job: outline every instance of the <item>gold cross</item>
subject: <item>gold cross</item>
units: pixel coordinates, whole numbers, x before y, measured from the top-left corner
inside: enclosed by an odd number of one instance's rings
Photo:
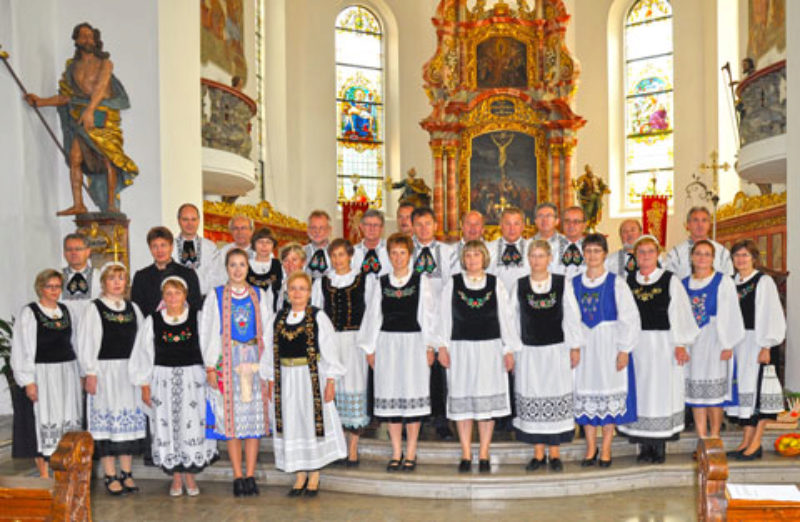
[[[719,195],[718,179],[720,170],[727,171],[733,167],[727,162],[720,164],[718,162],[719,156],[716,150],[713,150],[710,155],[711,160],[710,164],[703,163],[698,167],[702,171],[711,171],[712,175],[712,190],[715,195]]]

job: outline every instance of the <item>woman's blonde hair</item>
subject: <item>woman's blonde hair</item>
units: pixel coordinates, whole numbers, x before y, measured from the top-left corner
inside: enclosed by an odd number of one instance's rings
[[[465,261],[465,256],[468,251],[476,251],[481,253],[483,258],[482,267],[485,270],[489,266],[490,258],[488,250],[483,241],[477,240],[470,240],[465,243],[460,256],[461,267],[466,270]]]
[[[38,273],[35,279],[34,285],[34,289],[37,297],[41,298],[44,287],[51,279],[55,278],[59,279],[60,284],[63,285],[64,278],[62,273],[60,271],[53,269],[45,269]]]

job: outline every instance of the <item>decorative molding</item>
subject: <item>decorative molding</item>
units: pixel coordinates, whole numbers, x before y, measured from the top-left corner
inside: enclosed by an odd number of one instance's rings
[[[720,206],[716,214],[717,220],[720,221],[748,214],[787,204],[786,192],[765,194],[754,196],[748,196],[744,193],[740,191],[735,195],[734,200],[730,203]]]

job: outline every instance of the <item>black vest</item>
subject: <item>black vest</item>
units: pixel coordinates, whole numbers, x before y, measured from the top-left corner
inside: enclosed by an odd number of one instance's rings
[[[95,299],[94,303],[101,318],[102,330],[102,340],[98,356],[98,360],[129,359],[134,346],[137,332],[137,318],[131,302],[125,300],[125,307],[122,311],[118,312],[111,309],[99,299]]]
[[[421,331],[417,316],[421,287],[419,274],[415,272],[411,276],[406,284],[402,287],[397,288],[391,285],[389,273],[380,278],[381,291],[382,331],[393,332],[417,332]]]
[[[665,270],[657,281],[649,285],[640,285],[636,278],[636,271],[627,275],[627,283],[633,293],[640,317],[642,330],[649,331],[663,331],[671,328],[668,312],[670,301],[670,294],[669,289],[672,272]]]
[[[565,283],[565,276],[554,274],[551,277],[551,289],[546,293],[541,294],[533,292],[529,276],[525,276],[519,279],[517,294],[520,310],[521,337],[523,344],[530,346],[545,346],[564,342],[563,321],[563,299]]]
[[[467,288],[462,274],[455,274],[453,278],[453,290],[451,298],[452,314],[452,321],[451,340],[483,341],[501,338],[497,304],[496,277],[490,274],[486,274],[486,284],[484,288],[476,290]]]
[[[755,301],[757,287],[760,279],[764,274],[759,272],[746,282],[742,284],[736,285],[740,307],[746,330],[755,330]]]
[[[190,308],[187,320],[180,324],[170,325],[165,322],[161,313],[157,312],[151,315],[153,322],[155,358],[153,363],[158,366],[171,367],[177,367],[199,365],[203,365],[203,361],[199,343],[199,333],[197,317],[198,311]]]
[[[265,274],[258,274],[253,271],[252,267],[248,267],[248,274],[246,280],[250,285],[266,291],[271,288],[273,297],[273,310],[276,310],[279,294],[281,290],[283,275],[281,264],[277,259],[273,258],[271,262],[270,268]]]
[[[34,302],[28,306],[33,311],[37,324],[37,341],[35,363],[60,363],[75,360],[76,356],[71,342],[72,328],[71,319],[68,309],[63,304],[57,303],[63,317],[57,319],[52,319],[46,316]]]
[[[281,318],[284,318],[284,324],[283,329],[277,332],[278,344],[278,352],[280,358],[299,358],[308,356],[308,335],[305,316],[298,324],[289,325],[285,320],[290,313],[290,309],[283,309],[277,316],[273,325],[277,329]],[[313,333],[316,352],[319,353],[319,333],[318,329],[317,316],[319,309],[315,307],[311,307],[313,318]]]
[[[332,322],[336,331],[351,331],[360,329],[365,310],[365,290],[367,276],[363,273],[359,272],[350,286],[339,288],[333,287],[328,276],[322,276],[322,286],[324,301],[324,310]]]

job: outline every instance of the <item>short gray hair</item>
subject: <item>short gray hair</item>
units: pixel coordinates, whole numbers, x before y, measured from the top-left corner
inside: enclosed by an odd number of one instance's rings
[[[66,243],[71,240],[78,240],[82,242],[85,248],[89,248],[90,246],[88,238],[82,233],[74,232],[75,233],[70,233],[65,236],[63,242],[63,247],[66,248]]]
[[[254,223],[253,219],[246,215],[242,214],[236,214],[229,219],[228,226],[228,230],[232,230],[234,222],[242,219],[247,221],[251,230],[255,229],[254,228]]]
[[[362,216],[361,220],[368,218],[376,218],[380,220],[382,227],[385,223],[385,218],[382,212],[376,209],[371,208],[366,210]]]

